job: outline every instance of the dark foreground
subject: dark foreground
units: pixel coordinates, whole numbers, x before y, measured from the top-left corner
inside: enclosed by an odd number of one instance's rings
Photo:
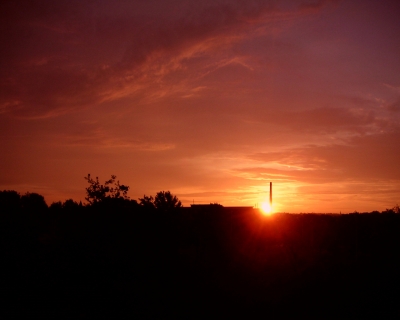
[[[400,214],[294,215],[282,214],[264,218],[257,210],[230,210],[226,208],[217,208],[195,212],[190,209],[167,213],[138,211],[87,210],[83,209],[35,216],[29,213],[5,214],[1,216],[1,265],[2,315],[31,315],[65,317],[111,317],[164,318],[169,317],[200,318],[207,316],[227,318],[234,316],[284,318],[290,317],[357,318],[368,316],[383,318],[400,318]]]

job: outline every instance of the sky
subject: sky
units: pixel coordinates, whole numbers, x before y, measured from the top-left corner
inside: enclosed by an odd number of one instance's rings
[[[105,181],[115,174],[121,184],[130,185],[129,196],[134,199],[169,189],[185,205],[217,202],[226,206],[259,206],[269,198],[269,182],[273,183],[274,210],[288,212],[361,212],[391,208],[400,202],[400,1],[345,0],[341,1],[177,0],[91,0],[26,1],[15,0],[0,2],[0,190],[15,190],[23,194],[29,191],[42,194],[48,203],[71,198],[84,203],[87,174]]]

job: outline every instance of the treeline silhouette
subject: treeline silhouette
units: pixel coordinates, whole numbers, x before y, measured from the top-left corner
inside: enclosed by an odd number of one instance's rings
[[[169,317],[200,318],[207,316],[235,317],[239,316],[284,318],[301,316],[331,318],[373,315],[385,318],[399,316],[400,218],[398,207],[382,212],[344,214],[340,215],[294,214],[277,214],[267,217],[254,208],[228,208],[217,204],[184,208],[178,199],[168,191],[134,200],[127,198],[128,187],[120,184],[113,175],[104,185],[89,176],[86,191],[87,204],[77,203],[71,199],[48,206],[41,195],[34,193],[20,194],[15,191],[0,191],[0,210],[3,305],[1,312],[5,315],[29,315],[74,317],[135,316],[139,318]]]

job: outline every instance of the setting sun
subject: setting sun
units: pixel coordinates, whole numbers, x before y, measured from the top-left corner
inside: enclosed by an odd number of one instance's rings
[[[273,211],[273,209],[269,202],[263,202],[261,205],[261,209],[263,213],[267,215],[272,213]]]

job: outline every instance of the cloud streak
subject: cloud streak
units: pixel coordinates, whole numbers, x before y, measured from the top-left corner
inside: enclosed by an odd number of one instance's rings
[[[2,37],[2,43],[6,43],[2,50],[2,55],[7,59],[7,64],[1,66],[3,93],[1,97],[4,112],[10,110],[21,116],[37,118],[62,114],[68,110],[94,105],[110,99],[117,99],[141,90],[162,90],[164,78],[171,73],[185,68],[185,61],[212,54],[249,34],[244,31],[271,18],[276,14],[285,12],[286,8],[279,8],[271,1],[231,1],[211,1],[188,5],[187,1],[177,1],[171,14],[171,4],[166,5],[161,1],[151,1],[145,5],[139,2],[126,3],[122,2],[83,5],[60,0],[57,5],[42,1],[22,2],[4,4],[1,29],[7,30]],[[230,56],[229,60],[246,65],[237,58]],[[159,84],[161,88],[154,87],[154,83]]]

